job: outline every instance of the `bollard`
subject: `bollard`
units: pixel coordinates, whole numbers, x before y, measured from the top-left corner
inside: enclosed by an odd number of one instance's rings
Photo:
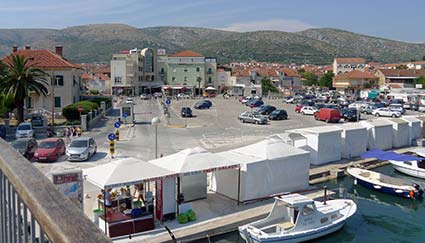
[[[116,138],[116,140],[119,141],[119,131],[117,128],[115,132]]]
[[[115,158],[113,156],[115,152],[115,143],[113,140],[109,142],[109,146],[111,157],[111,158]]]

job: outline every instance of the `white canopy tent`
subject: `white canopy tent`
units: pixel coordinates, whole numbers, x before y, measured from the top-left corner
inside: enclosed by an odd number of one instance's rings
[[[153,160],[148,162],[152,164],[171,171],[179,176],[177,182],[178,186],[177,187],[178,191],[177,196],[183,193],[184,201],[191,201],[199,199],[206,198],[207,192],[207,177],[205,173],[226,169],[238,168],[240,164],[236,162],[209,152],[204,149],[199,147],[194,148],[186,149],[174,154]]]
[[[156,180],[168,176],[175,174],[171,171],[136,158],[126,158],[124,159],[118,160],[105,164],[83,170],[83,175],[86,180],[101,188],[111,188],[137,184],[146,181]]]
[[[210,189],[218,193],[239,201],[247,201],[271,196],[275,194],[305,189],[308,187],[309,174],[310,154],[309,152],[292,146],[287,144],[281,139],[267,139],[258,143],[232,150],[219,153],[216,154],[242,164],[239,171],[234,170],[218,171],[213,173]],[[240,182],[238,186],[237,178]]]

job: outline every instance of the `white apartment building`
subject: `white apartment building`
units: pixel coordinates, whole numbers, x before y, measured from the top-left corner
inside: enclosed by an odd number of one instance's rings
[[[334,58],[333,65],[333,72],[335,75],[339,75],[345,73],[350,72],[354,70],[358,70],[363,72],[365,71],[366,63],[364,59],[362,58]]]

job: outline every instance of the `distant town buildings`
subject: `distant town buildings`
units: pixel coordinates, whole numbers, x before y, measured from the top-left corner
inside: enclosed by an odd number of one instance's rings
[[[373,88],[377,88],[378,82],[378,77],[369,72],[365,72],[358,70],[354,70],[349,72],[343,73],[338,75],[333,78],[333,86],[336,90],[343,91],[349,94],[359,94],[361,90],[366,88],[368,89]]]
[[[334,58],[333,65],[333,74],[338,75],[356,70],[365,71],[366,63],[366,61],[362,58]]]
[[[55,112],[61,112],[63,107],[80,101],[80,88],[82,80],[81,78],[83,71],[81,66],[69,61],[63,57],[63,47],[59,45],[55,47],[55,52],[46,49],[40,50],[32,50],[28,44],[24,49],[19,50],[17,46],[14,46],[10,55],[3,58],[2,61],[6,63],[10,62],[11,55],[19,55],[28,59],[28,64],[41,69],[50,75],[48,86],[49,94],[46,96],[38,95],[35,93],[31,93],[31,95],[26,101],[25,108],[27,113],[34,110],[43,110],[51,112],[53,100]],[[54,96],[52,101],[52,91],[54,91]],[[52,90],[52,83],[54,86],[54,90]]]
[[[422,76],[424,76],[425,78],[425,69],[419,69],[421,70],[413,69],[380,69],[376,71],[375,75],[378,77],[380,86],[385,86],[391,88],[414,88],[414,80]]]

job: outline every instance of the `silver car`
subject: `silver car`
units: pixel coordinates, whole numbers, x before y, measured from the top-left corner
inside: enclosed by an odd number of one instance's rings
[[[239,115],[238,119],[243,123],[247,123],[262,124],[267,124],[268,122],[268,121],[267,117],[263,116],[257,112],[252,112],[246,111],[248,112],[243,112],[243,113]]]
[[[97,150],[97,146],[96,143],[93,138],[87,137],[79,137],[72,140],[71,144],[67,146],[66,152],[67,158],[68,156],[68,161],[85,161],[89,159],[92,155],[96,154]]]

